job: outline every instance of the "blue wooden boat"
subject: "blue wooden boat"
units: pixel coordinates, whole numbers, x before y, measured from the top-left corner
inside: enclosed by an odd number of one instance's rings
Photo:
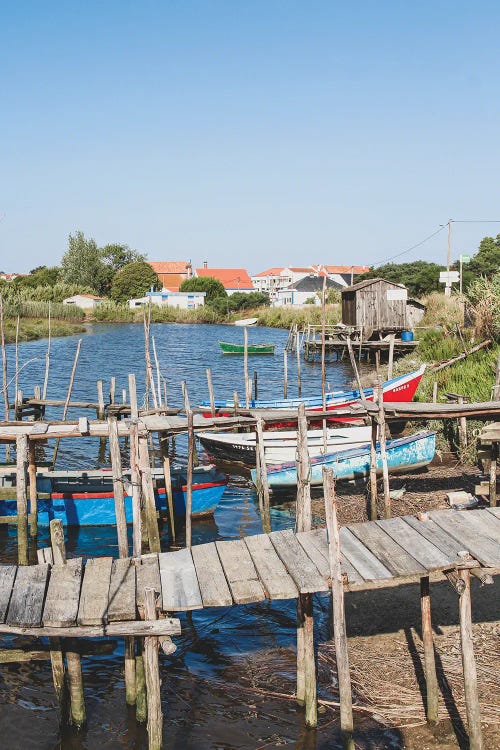
[[[116,525],[112,476],[109,470],[97,470],[80,472],[41,472],[37,474],[38,508],[38,526],[47,526],[52,519],[59,519],[67,526]],[[214,465],[196,467],[193,471],[192,502],[192,513],[193,517],[213,514],[228,483],[227,476],[217,471]],[[182,468],[173,468],[171,474],[175,515],[185,516],[186,504],[186,470]],[[3,489],[0,500],[0,517],[15,516],[17,512],[15,496],[15,472],[1,476]],[[152,473],[160,482],[155,492],[156,508],[162,511],[167,511],[166,494],[160,470]],[[130,474],[125,473],[125,509],[127,523],[132,523],[132,504]],[[9,486],[12,490],[12,499],[9,495]]]
[[[426,431],[417,433],[411,436],[387,441],[387,459],[389,471],[394,473],[410,471],[426,466],[433,460],[435,453],[435,432]],[[311,485],[321,485],[323,481],[322,471],[324,466],[333,469],[336,480],[353,480],[368,477],[370,470],[370,444],[361,447],[310,458],[311,468],[310,477]],[[267,467],[267,472],[269,487],[275,489],[297,486],[297,474],[295,461],[281,464]],[[382,472],[382,463],[379,446],[377,443],[377,474]],[[251,474],[254,485],[256,482],[256,470],[252,470]]]

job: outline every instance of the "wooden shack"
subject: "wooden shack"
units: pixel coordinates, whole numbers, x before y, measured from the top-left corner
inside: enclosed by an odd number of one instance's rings
[[[407,326],[407,288],[403,285],[388,281],[381,278],[374,278],[365,280],[351,286],[342,291],[342,321],[344,325],[354,327],[361,330],[363,340],[369,340],[375,333],[376,336],[405,330]]]

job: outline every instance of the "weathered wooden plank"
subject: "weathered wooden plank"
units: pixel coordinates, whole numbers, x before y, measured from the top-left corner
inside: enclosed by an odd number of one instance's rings
[[[370,523],[365,523],[353,524],[348,527],[358,538],[382,563],[386,567],[396,576],[409,576],[426,573],[425,568],[421,565],[386,533],[376,524]]]
[[[324,578],[297,540],[292,530],[288,529],[286,530],[272,532],[269,536],[275,549],[298,588],[300,593],[312,593],[320,591],[328,591],[329,587]]]
[[[401,518],[395,518],[388,519],[375,522],[397,543],[397,544],[405,550],[428,571],[442,569],[448,567],[456,561],[456,555],[446,555],[437,547],[431,542],[421,535]]]
[[[39,628],[42,623],[42,611],[49,573],[49,568],[47,564],[32,566],[19,566],[14,583],[6,621],[6,625]]]
[[[7,612],[10,600],[16,575],[17,566],[13,565],[4,565],[3,563],[0,567],[0,623],[3,623]]]
[[[228,606],[232,605],[233,601],[229,588],[215,544],[211,543],[196,545],[191,548],[191,552],[197,576],[204,607],[213,606]]]
[[[489,507],[491,508],[487,508],[487,512],[493,515],[496,519],[500,520],[500,507]]]
[[[340,532],[341,548],[344,555],[365,581],[389,579],[393,577],[391,571],[380,562],[376,556],[371,553],[347,527],[341,527]]]
[[[69,559],[66,564],[59,564],[52,567],[42,618],[44,626],[67,627],[75,624],[78,613],[81,583],[83,572],[83,563],[82,558]]]
[[[328,554],[328,545],[326,529],[315,529],[309,532],[303,532],[296,534],[297,538],[315,565],[329,582],[330,576]],[[359,573],[342,553],[341,556],[342,574],[346,575],[349,583],[356,582],[360,582],[364,580]]]
[[[184,611],[202,608],[203,604],[193,561],[190,550],[185,548],[177,551],[159,554],[159,562],[162,590],[163,610],[168,611]]]
[[[99,625],[107,622],[108,596],[113,559],[110,557],[103,557],[101,558],[94,558],[87,560],[84,573],[77,621],[79,625]]]
[[[460,512],[445,514],[439,511],[434,511],[429,514],[434,521],[446,532],[452,536],[463,545],[463,549],[469,551],[471,555],[483,565],[487,567],[494,567],[500,564],[500,545],[478,531],[477,526],[467,519],[467,515]]]
[[[474,510],[470,511],[467,511],[465,515],[466,520],[478,529],[478,531],[494,541],[498,544],[500,544],[500,520],[493,517],[484,510]]]
[[[67,628],[53,627],[44,628],[3,624],[0,624],[0,633],[5,633],[39,637],[46,636],[50,638],[55,637],[84,638],[111,637],[127,636],[136,637],[172,635],[179,635],[181,631],[179,619],[163,618],[155,621],[147,621],[141,620],[103,624],[96,626],[75,626]]]
[[[158,553],[151,553],[140,557],[140,564],[136,564],[136,596],[137,606],[141,611],[141,617],[144,613],[145,599],[144,592],[146,588],[153,588],[160,596],[160,601],[162,601],[161,595],[162,591],[158,557]]]
[[[216,547],[235,603],[241,604],[265,600],[265,593],[256,570],[248,549],[243,539],[227,541],[216,541]]]
[[[136,619],[136,580],[135,569],[130,558],[120,558],[113,561],[108,598],[108,607],[107,616],[108,622],[115,621],[128,621]]]
[[[266,534],[258,534],[260,535],[248,536],[244,540],[265,590],[270,599],[286,599],[295,598],[299,595],[297,588],[277,554],[269,538]]]
[[[420,535],[424,537],[438,548],[453,561],[454,566],[458,560],[458,553],[465,548],[454,538],[441,529],[435,522],[428,517],[424,520],[420,520],[413,516],[404,516],[405,522],[417,531]]]

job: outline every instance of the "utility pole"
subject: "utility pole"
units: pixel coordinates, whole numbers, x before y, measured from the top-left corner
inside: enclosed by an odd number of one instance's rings
[[[448,280],[445,286],[445,296],[451,296],[451,284],[449,280],[450,267],[451,261],[451,226],[452,222],[451,218],[448,222],[448,237],[447,260],[447,266]]]

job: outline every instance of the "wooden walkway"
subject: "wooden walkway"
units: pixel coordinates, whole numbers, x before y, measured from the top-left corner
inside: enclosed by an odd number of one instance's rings
[[[319,529],[295,534],[290,529],[234,540],[208,543],[177,551],[115,560],[109,557],[89,559],[85,565],[81,558],[71,559],[64,565],[0,566],[0,632],[21,633],[34,636],[73,636],[77,637],[171,635],[180,634],[179,621],[169,618],[148,622],[144,620],[144,590],[152,587],[159,595],[159,609],[166,613],[257,602],[267,599],[293,599],[302,594],[328,591],[331,585],[326,530]],[[427,520],[419,520],[414,516],[355,524],[340,529],[344,589],[355,590],[393,586],[464,566],[493,574],[500,571],[500,508],[466,511],[437,511],[429,513]]]

